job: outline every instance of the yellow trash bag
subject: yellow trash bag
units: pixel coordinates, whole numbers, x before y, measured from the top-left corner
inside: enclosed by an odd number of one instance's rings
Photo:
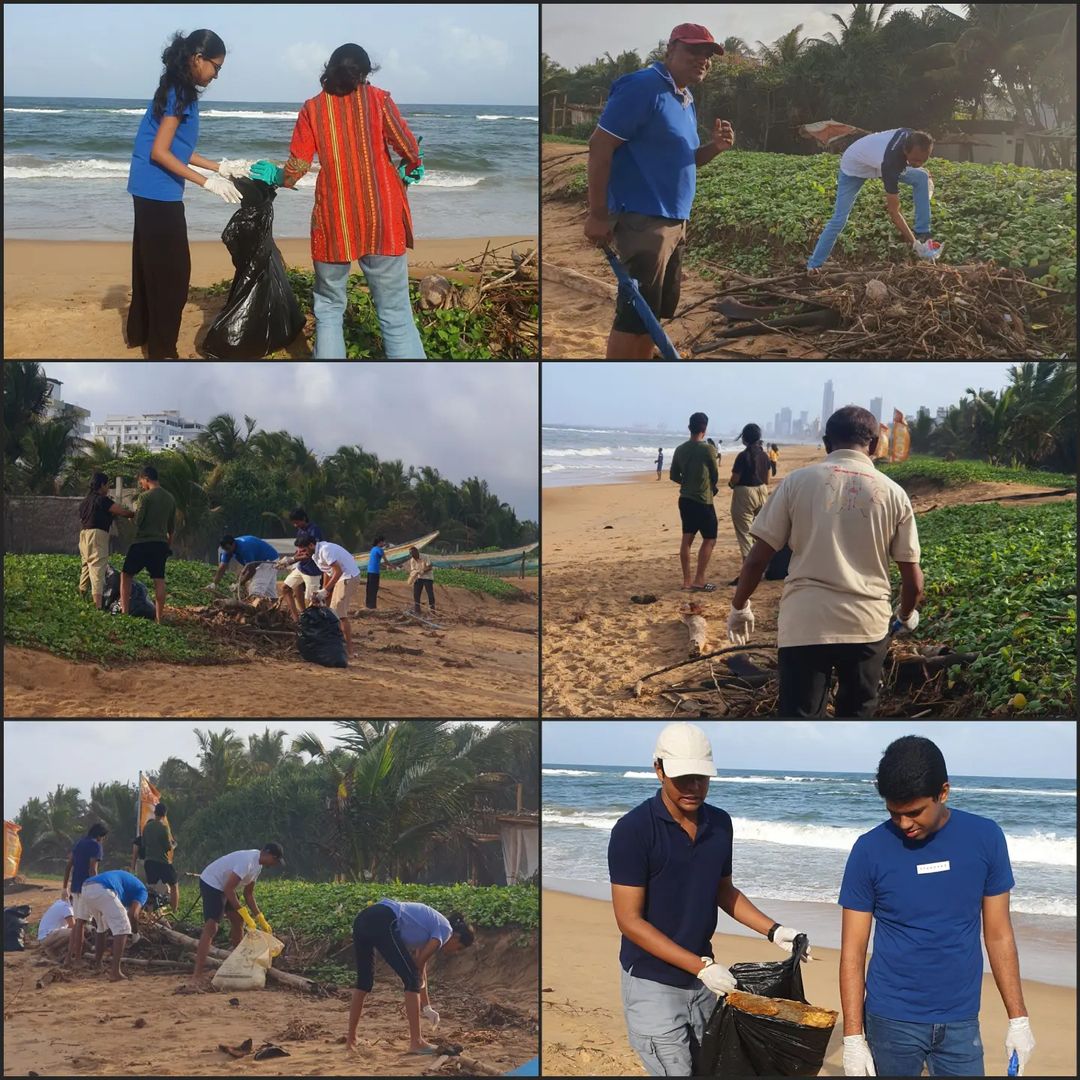
[[[215,988],[227,991],[260,989],[265,986],[266,972],[271,966],[273,958],[283,951],[283,943],[271,934],[257,929],[253,930],[247,929],[242,941],[231,953],[214,975],[212,983]]]
[[[22,850],[22,846],[18,834],[22,827],[5,819],[4,826],[4,880],[8,880],[17,876]]]

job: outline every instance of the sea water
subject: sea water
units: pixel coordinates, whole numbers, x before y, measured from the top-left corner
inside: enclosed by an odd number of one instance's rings
[[[133,141],[149,100],[4,97],[4,238],[87,240],[129,240],[133,231],[133,203],[126,189]],[[417,237],[536,235],[538,214],[538,112],[534,106],[480,105],[398,105],[412,133],[422,136],[426,176],[407,190]],[[196,152],[212,160],[265,158],[284,164],[301,102],[228,102],[203,98],[200,104],[200,133]],[[308,237],[318,162],[293,190],[280,190],[274,205],[276,237]],[[188,183],[184,196],[189,239],[218,239],[234,208]]]
[[[838,947],[840,918],[836,903],[848,853],[858,837],[888,818],[870,773],[723,770],[711,781],[708,802],[729,812],[734,827],[733,883],[777,919],[813,918],[808,930],[823,946]],[[1005,834],[1015,879],[1011,905],[1025,976],[1075,986],[1076,962],[1076,780],[952,776],[949,805],[996,821]],[[542,876],[545,887],[608,900],[607,847],[612,826],[621,816],[660,789],[654,772],[645,764],[618,766],[546,764],[542,768]],[[736,933],[742,928],[723,915],[719,932]]]

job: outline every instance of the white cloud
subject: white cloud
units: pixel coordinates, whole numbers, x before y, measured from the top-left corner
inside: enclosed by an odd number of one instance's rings
[[[441,45],[445,54],[461,65],[481,64],[489,68],[506,68],[510,62],[510,50],[506,42],[483,33],[477,33],[454,25],[447,20],[442,20],[440,24]]]
[[[321,43],[306,43],[302,42],[291,45],[285,50],[284,57],[285,63],[290,69],[303,76],[317,80],[321,73],[333,49]]]

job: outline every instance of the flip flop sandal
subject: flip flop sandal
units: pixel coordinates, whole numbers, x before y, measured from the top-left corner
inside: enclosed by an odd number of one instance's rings
[[[714,583],[707,583],[701,587],[695,586],[691,587],[691,591],[697,591],[712,592],[716,590],[716,587]]]

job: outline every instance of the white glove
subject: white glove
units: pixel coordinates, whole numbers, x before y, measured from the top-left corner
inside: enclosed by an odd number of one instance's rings
[[[203,587],[205,591],[216,592],[218,587],[215,584],[211,583]]]
[[[845,1076],[876,1076],[873,1058],[864,1034],[843,1037],[843,1067]]]
[[[802,931],[781,926],[775,931],[773,938],[773,943],[789,954],[793,952],[794,940]],[[804,961],[811,958],[811,948],[808,946],[805,953]]]
[[[423,1007],[421,1014],[422,1017],[430,1021],[434,1029],[439,1025],[440,1014],[429,1005]]]
[[[288,568],[291,564],[291,562],[287,556],[283,556],[275,561],[274,565],[276,569],[280,570]]]
[[[242,201],[242,196],[230,180],[219,174],[212,174],[203,185],[204,189],[219,196],[227,203],[238,204]]]
[[[933,178],[928,173],[928,194],[930,199],[933,199],[935,190]]]
[[[740,610],[733,606],[729,614],[727,626],[729,640],[736,645],[744,645],[748,643],[754,629],[754,618],[749,600],[744,607]]]
[[[1024,1075],[1026,1065],[1036,1044],[1030,1025],[1029,1018],[1025,1016],[1010,1019],[1005,1044],[1007,1057],[1011,1057],[1011,1053],[1015,1050],[1018,1060],[1018,1075]]]
[[[723,996],[736,989],[736,981],[727,968],[714,962],[710,958],[702,957],[705,965],[698,974],[698,979],[710,990],[719,996]]]
[[[254,162],[232,159],[234,160],[223,160],[219,162],[218,175],[227,178],[248,178],[250,166]]]
[[[890,626],[890,633],[894,635],[901,634],[908,634],[913,632],[917,629],[920,620],[919,611],[914,608],[906,619],[902,619],[899,607],[894,610],[892,622]]]
[[[328,594],[327,589],[323,588],[318,590],[314,593],[313,599],[320,601],[324,601],[328,598]]]

